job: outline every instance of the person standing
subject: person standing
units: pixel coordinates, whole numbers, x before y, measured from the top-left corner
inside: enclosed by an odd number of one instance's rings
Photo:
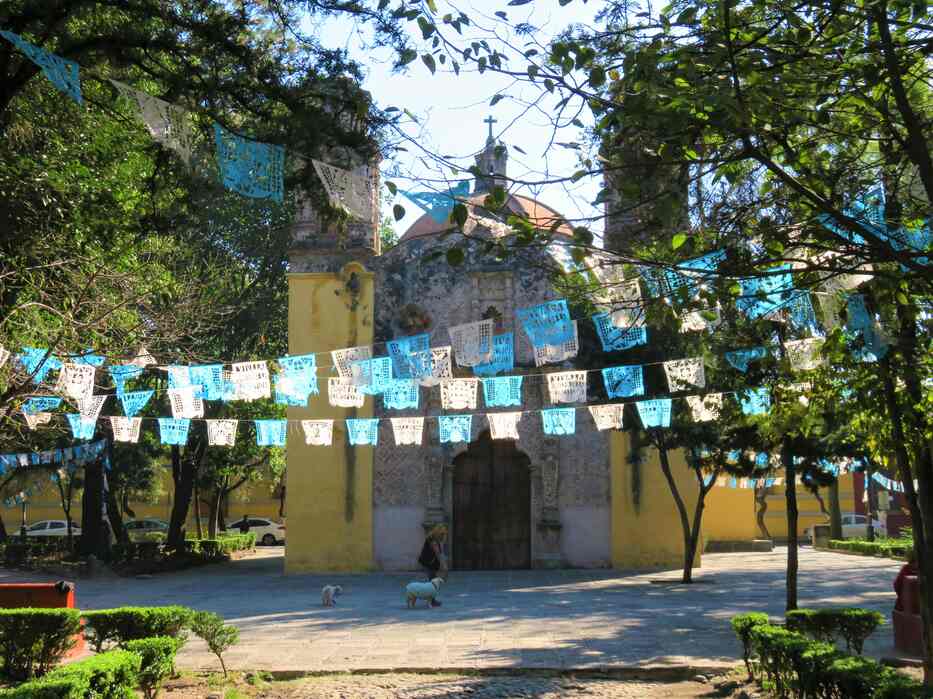
[[[446,524],[439,524],[431,529],[424,542],[418,561],[424,570],[429,581],[439,577],[447,577],[447,565],[443,547],[448,532]],[[435,607],[440,606],[441,602],[435,599],[430,603]]]

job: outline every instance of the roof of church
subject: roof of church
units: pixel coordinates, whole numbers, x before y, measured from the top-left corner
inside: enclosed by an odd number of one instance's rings
[[[532,198],[521,195],[509,195],[505,209],[501,214],[504,220],[507,212],[527,217],[537,228],[547,230],[557,221],[562,222],[555,232],[572,237],[572,229],[563,216],[550,207]],[[408,228],[400,240],[408,240],[442,233],[450,230],[452,226],[449,222],[439,223],[432,218],[429,214],[425,213]],[[472,195],[465,200],[480,210],[475,213],[490,216],[494,215],[481,209],[487,193],[481,192]]]

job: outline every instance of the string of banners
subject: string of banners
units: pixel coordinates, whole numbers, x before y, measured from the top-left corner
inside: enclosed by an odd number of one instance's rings
[[[215,156],[222,186],[245,197],[282,202],[284,192],[285,150],[283,146],[256,141],[233,133],[215,121],[213,128]],[[117,93],[131,105],[153,139],[176,154],[190,168],[198,139],[189,111],[115,80],[110,80]],[[352,217],[372,222],[378,215],[377,191],[373,174],[368,166],[349,171],[311,158],[312,164],[332,206],[347,213]],[[0,34],[39,67],[49,82],[79,105],[84,104],[81,88],[81,68],[77,62],[63,58],[30,43],[14,32],[0,30]],[[447,221],[456,198],[469,195],[467,183],[463,182],[445,192],[405,192],[406,196],[435,220]],[[304,159],[303,155],[290,151],[291,154]]]
[[[0,476],[20,467],[61,464],[66,465],[81,465],[98,459],[105,451],[108,441],[104,439],[95,442],[68,447],[35,452],[31,452],[0,454]]]

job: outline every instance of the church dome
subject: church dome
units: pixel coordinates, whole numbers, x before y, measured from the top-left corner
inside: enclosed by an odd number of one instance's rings
[[[506,144],[496,139],[493,134],[492,125],[497,121],[491,117],[483,121],[490,127],[484,148],[474,155],[477,175],[472,194],[467,198],[455,197],[468,205],[470,215],[473,219],[498,217],[505,221],[509,215],[514,214],[528,219],[538,230],[553,230],[558,234],[572,236],[572,227],[559,213],[550,207],[530,197],[510,194],[502,211],[492,212],[483,209],[485,198],[498,187],[507,190],[509,182],[507,175],[508,151]],[[439,222],[426,212],[407,229],[399,240],[405,241],[450,231],[453,226],[447,221]]]
[[[572,229],[563,216],[552,208],[532,198],[521,195],[509,195],[504,208],[498,215],[504,220],[511,213],[527,218],[537,229],[550,230],[556,221],[561,223],[554,232],[572,237]],[[409,240],[442,233],[450,230],[452,226],[449,222],[438,223],[431,215],[425,213],[411,225],[401,237],[401,241]],[[477,213],[491,217],[492,212],[486,212],[483,207],[487,192],[477,192],[463,200],[471,210],[471,214]]]

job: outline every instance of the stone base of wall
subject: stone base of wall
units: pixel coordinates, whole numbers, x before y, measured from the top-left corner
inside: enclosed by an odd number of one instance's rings
[[[756,540],[734,541],[708,541],[704,550],[709,553],[738,552],[769,552],[773,550],[773,541],[770,539],[760,539]]]

